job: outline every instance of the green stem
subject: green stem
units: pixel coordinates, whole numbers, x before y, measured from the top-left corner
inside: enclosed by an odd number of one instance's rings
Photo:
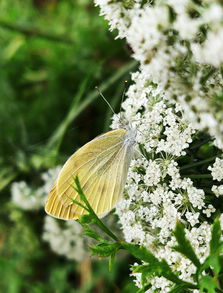
[[[211,194],[212,192],[210,188],[203,187],[201,184],[201,187],[207,195],[208,193]],[[213,196],[213,195],[212,194],[212,196]]]
[[[193,175],[188,174],[184,174],[183,176],[182,174],[182,177],[186,177],[190,178],[194,179],[192,178],[196,179],[211,178],[212,178],[212,175],[210,174],[191,174]]]
[[[102,221],[98,218],[96,214],[95,215],[97,219],[96,223],[97,223],[100,228],[109,236],[114,240],[118,242],[119,242],[119,239],[115,236],[117,235],[114,235],[110,229],[104,225]]]
[[[47,148],[52,148],[58,141],[65,132],[70,123],[74,121],[84,109],[88,107],[95,99],[99,97],[98,93],[95,89],[94,91],[90,92],[83,102],[78,105],[78,107],[76,103],[72,103],[72,105],[65,118],[55,131],[51,137],[48,143]],[[134,61],[129,63],[121,68],[112,76],[106,81],[102,83],[99,87],[101,91],[105,91],[106,90],[119,79],[125,74],[131,70],[136,66],[137,62]],[[83,94],[83,89],[82,84],[77,94],[74,99],[75,101],[76,97]],[[83,84],[84,86],[84,81]]]
[[[193,167],[194,167],[205,164],[206,163],[213,161],[216,157],[217,156],[212,156],[214,157],[211,157],[207,159],[194,163],[191,163],[184,166],[180,168],[182,170],[187,169]]]
[[[89,214],[93,216],[94,218],[94,223],[103,231],[114,240],[118,242],[119,242],[119,239],[114,235],[110,229],[103,224],[103,223],[98,217],[92,208],[87,199],[81,187],[78,177],[77,176],[74,180],[77,188],[76,189],[80,197],[80,198],[85,204],[89,212]]]
[[[194,149],[199,147],[205,144],[210,141],[213,141],[213,138],[208,138],[196,144],[192,145],[191,145],[190,149]]]
[[[46,148],[47,150],[53,148],[55,145],[56,147],[57,152],[58,151],[64,135],[67,129],[67,128],[74,119],[76,114],[78,110],[78,101],[80,100],[84,93],[85,87],[86,89],[87,79],[85,79],[81,84],[76,95],[74,97],[70,108],[66,116],[61,123],[54,132],[50,138]]]
[[[0,179],[0,191],[2,190],[16,178],[19,174],[19,173],[15,171],[11,171],[11,173],[6,175],[1,178]]]
[[[75,43],[71,40],[66,38],[66,37],[55,35],[53,35],[46,33],[41,32],[33,28],[29,28],[25,27],[15,24],[8,23],[3,20],[0,20],[0,25],[2,28],[21,33],[27,36],[28,37],[36,37],[48,40],[48,41],[59,42],[71,45],[72,45]]]

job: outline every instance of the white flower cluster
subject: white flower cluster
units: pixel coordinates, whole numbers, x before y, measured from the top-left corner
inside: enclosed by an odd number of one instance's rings
[[[212,167],[210,165],[208,168],[211,172],[213,179],[219,181],[223,180],[223,159],[217,158],[216,158],[215,162]]]
[[[221,195],[223,195],[223,185],[218,185],[220,186],[213,185],[212,188],[212,192],[218,197]]]
[[[175,243],[173,232],[177,220],[184,222],[188,228],[186,233],[201,261],[209,254],[210,225],[201,221],[202,217],[210,217],[215,210],[213,206],[205,202],[205,194],[203,190],[196,188],[190,178],[181,178],[180,171],[176,158],[185,155],[185,151],[191,142],[194,130],[184,119],[179,105],[170,103],[160,88],[153,85],[148,85],[148,81],[143,73],[137,73],[132,76],[135,83],[130,87],[127,93],[128,97],[122,105],[126,118],[131,121],[133,125],[137,130],[137,145],[141,149],[136,151],[136,158],[132,160],[129,169],[125,195],[116,208],[126,241],[145,245],[160,259],[164,258],[172,268],[185,280],[192,282],[192,277],[195,271],[194,265],[180,254],[171,250]],[[156,288],[162,292],[167,292],[173,284],[163,278],[151,278],[152,288],[147,292],[154,292]],[[119,122],[116,114],[111,127],[116,128]]]
[[[85,240],[83,236],[82,226],[76,221],[65,221],[63,227],[60,226],[58,221],[50,216],[45,217],[44,225],[43,240],[49,242],[51,248],[55,253],[66,257],[66,258],[78,261],[82,261],[88,255],[85,248]]]
[[[163,246],[160,250],[158,254],[159,257],[166,260],[169,265],[178,273],[180,278],[193,282],[193,278],[191,277],[195,274],[196,270],[195,266],[187,259],[180,254],[174,251],[170,248],[176,245],[174,239],[170,239],[167,243],[167,245]],[[204,260],[209,253],[209,246],[206,245],[211,238],[211,232],[210,225],[206,223],[202,223],[199,228],[192,228],[191,231],[186,230],[186,237],[188,238],[195,249],[195,251],[200,257],[200,261]],[[169,292],[172,287],[172,283],[163,277],[155,277],[150,280],[152,285],[150,289],[146,291],[147,293],[158,292]],[[135,277],[135,282],[136,286],[140,287],[141,283],[141,274],[137,273],[130,274]],[[193,293],[198,293],[198,290],[193,290]],[[222,222],[223,224],[223,217]]]
[[[48,242],[52,250],[57,254],[62,255],[69,259],[72,259],[77,261],[81,261],[87,256],[87,252],[84,238],[82,229],[79,223],[72,221],[65,221],[64,226],[60,226],[57,220],[47,215],[44,222],[43,240]],[[29,185],[24,181],[18,182],[13,183],[11,187],[12,200],[16,206],[24,210],[34,210],[43,209],[47,196],[62,167],[58,166],[47,171],[40,175],[43,182],[43,185],[37,188]]]
[[[133,57],[140,62],[140,71],[132,74],[133,84],[127,92],[127,98],[122,105],[123,111],[126,117],[137,130],[137,143],[138,151],[130,166],[124,198],[118,203],[116,211],[119,217],[126,241],[145,245],[160,259],[164,258],[175,272],[186,281],[193,282],[194,266],[190,261],[171,249],[175,244],[173,233],[177,219],[181,221],[187,226],[186,234],[201,262],[206,258],[209,252],[209,244],[211,232],[211,225],[203,220],[210,218],[216,209],[206,200],[204,190],[195,186],[190,178],[181,175],[178,158],[185,155],[195,131],[200,130],[207,132],[214,137],[216,147],[223,149],[223,118],[222,95],[223,81],[221,69],[223,62],[223,5],[218,1],[169,0],[163,1],[121,0],[95,0],[96,5],[100,6],[102,15],[108,20],[112,30],[117,29],[119,38],[125,38],[133,52]],[[172,283],[161,277],[151,277],[150,281],[153,286],[146,292],[168,292],[172,287]],[[214,180],[222,181],[223,177],[223,159],[217,158],[213,166],[209,168]],[[223,195],[223,185],[212,185],[212,191],[216,196]],[[118,117],[114,116],[112,128],[116,128],[118,124]],[[136,284],[140,287],[140,274],[135,274]]]
[[[208,170],[210,170],[212,175],[213,179],[219,181],[219,182],[223,180],[223,159],[217,158],[216,157],[215,163],[211,166],[208,167]],[[213,185],[211,191],[218,197],[222,195],[223,195],[223,184],[219,184],[221,185]]]
[[[11,190],[12,200],[16,205],[22,209],[27,210],[36,210],[41,208],[44,206],[46,198],[52,185],[60,171],[61,167],[57,167],[47,170],[49,171],[42,173],[41,178],[44,183],[41,187],[37,188],[34,188],[29,185],[24,181],[18,182],[14,182],[11,186]]]
[[[170,266],[185,280],[193,282],[192,277],[195,271],[195,267],[191,262],[172,250],[175,240],[172,233],[175,227],[176,219],[182,221],[187,227],[186,233],[201,261],[209,254],[210,225],[202,219],[207,219],[215,212],[215,208],[205,200],[205,190],[196,187],[190,178],[181,177],[177,157],[184,156],[185,152],[192,140],[193,133],[197,130],[204,130],[214,137],[216,146],[223,149],[223,117],[222,96],[223,80],[220,68],[223,62],[223,7],[219,1],[197,1],[187,0],[177,1],[173,0],[159,1],[125,0],[95,0],[96,5],[100,6],[102,15],[108,20],[112,30],[117,29],[119,38],[125,38],[133,52],[133,57],[140,62],[140,71],[131,75],[134,82],[127,92],[127,98],[122,105],[126,118],[131,121],[133,125],[137,130],[137,145],[139,149],[131,163],[127,181],[125,196],[119,203],[116,210],[119,217],[126,241],[145,245],[154,252],[157,257],[166,259]],[[166,278],[151,278],[152,288],[147,292],[168,292],[172,285]],[[209,168],[214,180],[222,181],[223,176],[222,159],[217,159],[213,166]],[[217,197],[223,193],[223,185],[212,185],[212,191]],[[112,128],[116,128],[118,124],[118,117],[114,116]],[[136,274],[136,283],[140,287],[140,274]]]
[[[38,189],[34,191],[25,181],[20,181],[22,182],[14,182],[11,186],[12,201],[19,207],[24,210],[33,210],[38,209],[42,207],[44,203],[45,197],[41,190]]]
[[[110,28],[118,30],[118,37],[125,38],[133,51],[133,57],[139,61],[141,69],[150,81],[157,84],[165,90],[165,95],[171,100],[177,100],[183,109],[185,117],[191,122],[196,129],[207,130],[215,139],[215,143],[218,147],[223,149],[223,142],[222,138],[223,128],[223,118],[222,95],[223,80],[220,68],[223,62],[223,26],[222,22],[223,14],[223,7],[218,0],[210,1],[204,0],[200,1],[186,0],[177,1],[173,0],[159,1],[125,0],[121,1],[117,0],[95,0],[95,3],[100,6],[102,15],[109,20]]]

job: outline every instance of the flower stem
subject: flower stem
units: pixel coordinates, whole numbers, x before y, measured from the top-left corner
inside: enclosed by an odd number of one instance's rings
[[[209,158],[195,163],[191,163],[184,166],[180,168],[182,170],[187,169],[193,167],[194,167],[205,164],[206,163],[213,161],[216,157],[217,156],[213,156]]]
[[[192,178],[196,179],[211,178],[212,178],[212,175],[210,174],[191,174],[193,175],[188,174],[184,174],[183,176],[182,174],[182,177],[186,177],[190,178],[194,179]]]
[[[48,41],[59,42],[64,43],[70,45],[74,45],[74,41],[64,36],[58,35],[52,35],[48,33],[44,32],[42,32],[34,28],[31,28],[19,25],[19,24],[8,23],[3,20],[0,20],[0,27],[4,28],[5,29],[18,32],[23,34],[28,37],[36,37],[48,40]]]
[[[79,115],[84,110],[96,99],[99,97],[98,93],[95,89],[87,95],[83,101],[77,104],[76,101],[80,101],[82,96],[83,96],[86,86],[87,80],[84,80],[81,85],[77,93],[74,97],[73,101],[69,110],[65,118],[64,119],[49,139],[49,141],[46,147],[47,151],[52,148],[56,145],[60,143],[68,127]],[[115,74],[110,77],[99,86],[101,91],[105,91],[106,90],[115,83],[115,82],[134,68],[136,67],[137,62],[133,61],[128,63],[124,66],[119,69]],[[57,148],[58,150],[58,145]]]
[[[103,231],[114,240],[118,242],[119,240],[112,232],[108,227],[103,224],[103,223],[98,217],[92,208],[87,199],[81,187],[78,177],[75,177],[74,182],[75,180],[76,187],[76,191],[77,191],[79,195],[81,200],[85,203],[87,209],[90,215],[92,215],[94,219],[94,223]],[[78,205],[78,202],[77,203]]]

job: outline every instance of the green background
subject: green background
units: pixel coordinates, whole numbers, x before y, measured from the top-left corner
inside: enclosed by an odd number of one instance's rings
[[[135,287],[129,279],[129,262],[133,261],[127,256],[121,257],[111,273],[106,261],[89,260],[83,264],[68,260],[53,253],[48,244],[41,240],[43,225],[44,211],[25,212],[14,205],[11,200],[10,183],[23,180],[37,188],[41,183],[40,174],[50,168],[62,164],[79,147],[97,135],[109,129],[111,111],[95,90],[95,85],[99,87],[114,108],[118,113],[125,80],[130,78],[129,72],[135,70],[135,64],[130,60],[128,47],[122,40],[114,40],[116,34],[109,32],[108,25],[99,14],[99,9],[89,0],[58,1],[28,0],[1,0],[0,6],[0,193],[0,292],[107,292],[135,292]],[[83,267],[89,271],[92,277],[83,281]]]

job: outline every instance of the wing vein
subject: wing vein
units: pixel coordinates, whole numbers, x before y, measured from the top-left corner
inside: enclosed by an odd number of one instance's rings
[[[116,155],[116,159],[115,157],[114,161],[118,159],[117,158],[120,156],[121,158],[120,154],[124,146],[124,144],[120,149]],[[98,210],[98,206],[100,201],[100,197],[98,195],[98,200],[96,205],[96,209]],[[112,175],[111,173],[111,176],[108,176],[109,179],[108,180],[109,184],[111,181]],[[106,198],[105,194],[104,197],[104,203],[106,199]],[[106,194],[107,195],[109,189],[108,187]],[[110,171],[113,169],[111,168],[108,170]],[[105,173],[107,170],[104,171],[104,172]]]
[[[95,160],[95,158],[92,158],[92,159],[84,163],[72,172],[72,173],[67,179],[62,182],[64,183],[60,183],[60,187],[61,189],[63,185],[64,186],[67,182],[68,181],[69,181],[72,176],[73,178],[73,174],[76,173],[82,168],[86,165]],[[108,152],[113,148],[117,147],[119,145],[123,143],[121,142],[120,142],[116,144],[111,147],[112,148],[107,149],[100,154],[100,157],[103,153]],[[63,190],[65,191],[68,189]],[[64,169],[60,170],[63,171],[63,170]],[[60,175],[61,174],[57,175],[60,176]],[[69,184],[68,187],[69,189]]]
[[[120,167],[120,163],[122,159],[121,155],[120,157],[117,165],[116,174],[116,180],[114,180],[114,185],[112,194],[114,194],[110,197],[111,199],[110,204],[110,208],[112,208],[113,204],[113,197],[115,192],[115,188],[118,180],[117,180],[119,175],[118,170]],[[127,149],[125,146],[125,151],[124,156],[126,156],[126,149]],[[123,159],[123,167],[124,165],[125,159]],[[117,194],[119,193],[119,189],[117,193]],[[120,178],[121,180],[121,177]]]

